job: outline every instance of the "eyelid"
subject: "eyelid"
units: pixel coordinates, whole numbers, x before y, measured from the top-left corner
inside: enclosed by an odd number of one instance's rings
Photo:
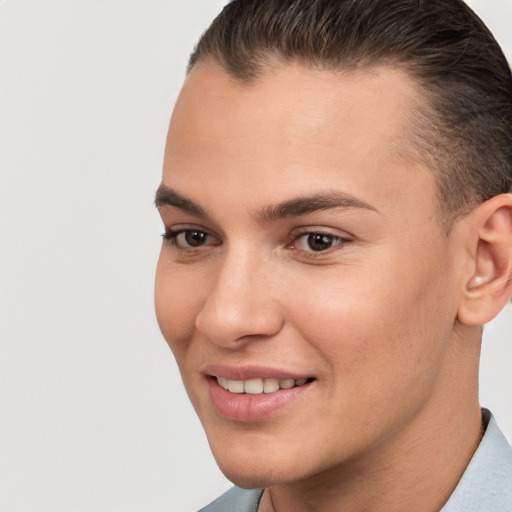
[[[167,227],[162,235],[163,239],[170,242],[178,249],[184,251],[194,251],[201,250],[204,248],[219,245],[221,242],[218,236],[202,226],[190,224],[178,225]],[[180,247],[177,242],[177,237],[181,234],[194,231],[204,233],[213,240],[213,243],[208,243],[204,245],[196,247],[190,246]]]
[[[287,248],[294,251],[302,257],[312,259],[325,257],[332,254],[332,253],[345,247],[347,243],[353,242],[354,237],[345,231],[341,232],[336,229],[317,226],[306,226],[293,231],[291,235],[293,239],[287,244]],[[302,238],[311,235],[324,235],[338,240],[338,242],[324,250],[315,251],[313,250],[307,250],[298,248],[294,245]]]
[[[306,226],[294,229],[291,233],[291,237],[295,239],[308,234],[321,234],[329,236],[337,237],[341,239],[349,241],[355,238],[351,233],[339,229],[322,226],[312,225],[314,226]]]
[[[214,238],[219,239],[218,235],[210,229],[202,225],[193,223],[182,223],[178,224],[172,224],[168,226],[165,226],[165,231],[163,235],[167,233],[174,234],[179,232],[190,231],[195,231],[193,230],[204,232],[214,237]]]

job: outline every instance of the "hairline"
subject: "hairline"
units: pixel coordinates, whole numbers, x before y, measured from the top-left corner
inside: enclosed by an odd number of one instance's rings
[[[198,66],[210,63],[217,65],[222,70],[232,79],[241,84],[251,85],[263,78],[268,71],[296,64],[306,70],[311,70],[336,74],[340,72],[355,73],[380,68],[398,70],[410,79],[416,94],[410,98],[414,103],[409,106],[409,111],[404,123],[404,131],[409,127],[411,131],[398,141],[394,149],[395,153],[401,158],[414,161],[427,167],[434,175],[437,219],[448,236],[455,221],[465,215],[478,205],[476,201],[463,208],[454,209],[444,201],[441,179],[443,166],[451,159],[445,149],[438,150],[440,143],[447,142],[448,138],[441,134],[440,126],[435,124],[434,119],[436,112],[433,102],[435,94],[422,84],[421,77],[412,69],[413,65],[408,61],[395,58],[368,59],[351,63],[331,65],[318,59],[314,61],[302,59],[294,56],[290,57],[283,56],[276,51],[269,51],[264,57],[260,59],[261,65],[257,66],[257,71],[248,75],[233,72],[225,63],[214,54],[210,53],[202,56],[187,68],[187,76]]]

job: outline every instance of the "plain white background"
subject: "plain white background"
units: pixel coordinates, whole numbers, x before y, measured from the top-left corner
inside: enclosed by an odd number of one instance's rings
[[[152,303],[153,276],[160,243],[160,227],[151,201],[159,181],[165,137],[172,106],[184,76],[185,63],[196,39],[224,2],[220,0],[161,1],[157,0],[5,0],[0,3],[1,87],[1,146],[0,219],[1,236],[0,297],[1,357],[0,512],[101,512],[105,511],[186,512],[199,508],[229,486],[214,464],[201,428],[184,393],[175,364],[157,328]],[[486,329],[482,367],[481,402],[491,408],[512,440],[512,311],[510,307]],[[511,58],[512,54],[512,0],[475,0],[470,2],[486,20]]]

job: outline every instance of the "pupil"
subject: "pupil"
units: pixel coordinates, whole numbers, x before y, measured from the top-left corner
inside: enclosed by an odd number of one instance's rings
[[[315,251],[319,251],[327,249],[331,247],[332,243],[332,238],[330,235],[320,234],[310,234],[308,237],[308,244],[311,249]]]
[[[191,246],[192,247],[197,247],[202,245],[206,240],[207,234],[203,232],[199,231],[189,231],[185,233],[185,238],[187,245]]]

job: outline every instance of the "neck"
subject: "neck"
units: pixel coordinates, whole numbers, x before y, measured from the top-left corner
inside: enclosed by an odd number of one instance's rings
[[[318,475],[307,481],[275,486],[265,492],[258,512],[279,512],[293,510],[297,512],[319,512],[337,510],[348,512],[361,512],[365,511],[380,512],[398,511],[432,512],[440,510],[452,493],[482,438],[481,412],[478,408],[468,421],[451,421],[451,425],[433,425],[428,437],[418,438],[413,432],[403,438],[400,445],[396,447],[395,456],[378,456],[356,465],[348,464]]]

